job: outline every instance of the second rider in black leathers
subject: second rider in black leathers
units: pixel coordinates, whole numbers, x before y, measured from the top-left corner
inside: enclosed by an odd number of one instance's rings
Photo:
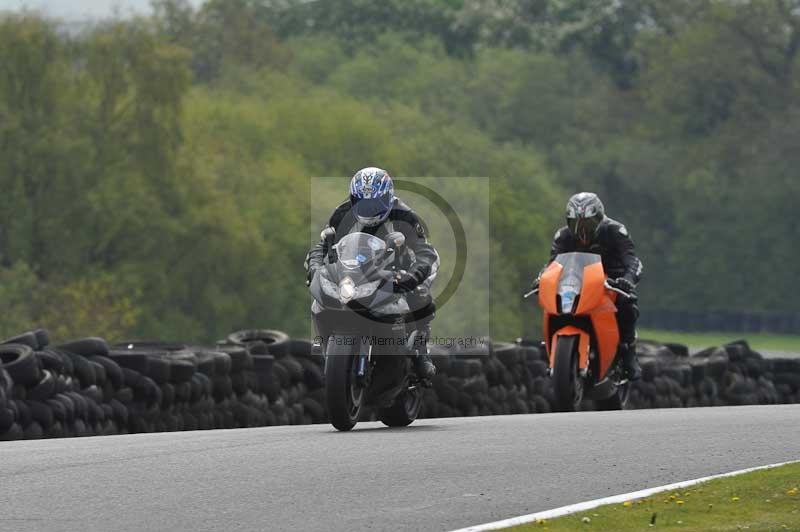
[[[567,225],[556,232],[552,244],[550,259],[551,263],[559,254],[577,251],[595,253],[601,255],[604,269],[609,278],[609,283],[628,293],[633,293],[642,275],[643,267],[635,252],[635,248],[627,229],[623,224],[606,216],[603,204],[595,193],[582,192],[573,196],[568,200],[566,216]],[[639,310],[635,302],[619,298],[617,302],[617,319],[620,332],[620,352],[626,374],[631,381],[640,378],[641,372],[636,356],[635,344],[636,340],[636,322],[639,316]],[[534,283],[534,287],[538,286],[538,279]]]

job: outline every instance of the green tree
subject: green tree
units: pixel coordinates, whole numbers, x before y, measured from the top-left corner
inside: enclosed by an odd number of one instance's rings
[[[65,199],[82,183],[81,162],[87,148],[75,134],[74,116],[76,95],[66,63],[65,45],[50,25],[27,14],[0,19],[0,54],[3,58],[0,75],[0,186],[3,191],[0,201],[0,253],[6,266],[22,261],[45,274],[57,268],[60,261],[48,244],[55,241],[69,241],[69,227],[54,220],[51,213],[60,211],[70,213],[79,208],[80,198]],[[63,250],[64,259],[70,256],[72,250]]]
[[[195,25],[192,43],[193,57],[193,66],[197,79],[207,82],[216,79],[227,66],[245,65],[250,68],[258,69],[268,65],[286,63],[286,54],[279,45],[266,18],[264,9],[259,2],[252,0],[210,0],[204,4],[195,17]]]
[[[380,37],[388,32],[399,34],[411,42],[427,37],[435,37],[441,40],[449,54],[459,56],[470,55],[477,43],[478,29],[475,24],[458,24],[458,15],[464,4],[463,0],[343,0],[336,2],[306,2],[295,0],[288,7],[285,2],[261,2],[268,8],[264,11],[275,21],[278,33],[282,38],[308,33],[332,35],[339,40],[352,52],[378,41]]]

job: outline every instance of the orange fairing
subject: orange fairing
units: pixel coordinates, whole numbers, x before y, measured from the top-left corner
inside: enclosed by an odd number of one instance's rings
[[[619,343],[619,333],[616,316],[616,294],[605,289],[605,275],[600,257],[595,255],[578,253],[565,255],[560,262],[552,262],[541,276],[540,283],[539,302],[544,311],[543,331],[551,367],[553,366],[558,341],[565,337],[578,337],[579,368],[584,370],[589,368],[590,349],[596,350],[597,359],[592,364],[592,370],[598,373],[592,377],[594,382],[598,382],[606,377],[615,360]],[[574,285],[577,279],[581,279],[580,296],[574,314],[561,314],[557,305],[559,285],[565,273],[565,268],[569,270],[570,279],[565,284],[565,292],[577,289]],[[557,322],[560,329],[551,332],[551,326]],[[586,323],[587,317],[591,320],[592,326],[588,328]],[[574,271],[582,267],[583,272]],[[569,323],[579,324],[581,328]]]
[[[557,300],[558,283],[564,266],[556,262],[552,262],[541,275],[539,287],[539,303],[546,314],[558,315]]]
[[[579,352],[579,361],[578,365],[579,369],[587,369],[589,361],[589,354],[590,338],[587,332],[572,326],[566,326],[555,333],[554,338],[554,344],[550,351],[549,358],[550,368],[554,368],[554,355],[556,351],[556,344],[560,339],[561,337],[574,336],[579,336],[579,342],[578,348]]]
[[[543,315],[543,336],[547,353],[550,354],[551,350],[550,323],[550,316],[546,311]]]
[[[583,273],[583,280],[579,304],[575,314],[586,314],[593,311],[600,304],[605,293],[604,282],[605,284],[605,276],[602,264],[599,262],[585,267]]]
[[[602,298],[601,306],[591,313],[591,317],[599,353],[598,368],[598,380],[604,379],[614,360],[619,342],[619,333],[616,316],[616,308],[612,299],[605,294]]]

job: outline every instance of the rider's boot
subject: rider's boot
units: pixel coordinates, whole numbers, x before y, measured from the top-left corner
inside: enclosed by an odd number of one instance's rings
[[[430,380],[436,373],[436,368],[430,357],[427,344],[429,335],[429,330],[419,330],[415,340],[415,346],[417,353],[414,362],[415,370],[419,379],[424,380]]]
[[[635,345],[635,343],[621,343],[620,347],[622,358],[622,363],[624,372],[627,379],[631,381],[639,380],[641,377],[641,368],[639,365]]]

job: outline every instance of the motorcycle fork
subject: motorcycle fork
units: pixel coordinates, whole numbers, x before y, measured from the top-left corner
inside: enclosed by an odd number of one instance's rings
[[[359,357],[357,365],[357,377],[360,379],[365,379],[367,375],[367,371],[372,359],[372,351],[373,347],[371,343],[366,350],[362,348],[360,351]]]

